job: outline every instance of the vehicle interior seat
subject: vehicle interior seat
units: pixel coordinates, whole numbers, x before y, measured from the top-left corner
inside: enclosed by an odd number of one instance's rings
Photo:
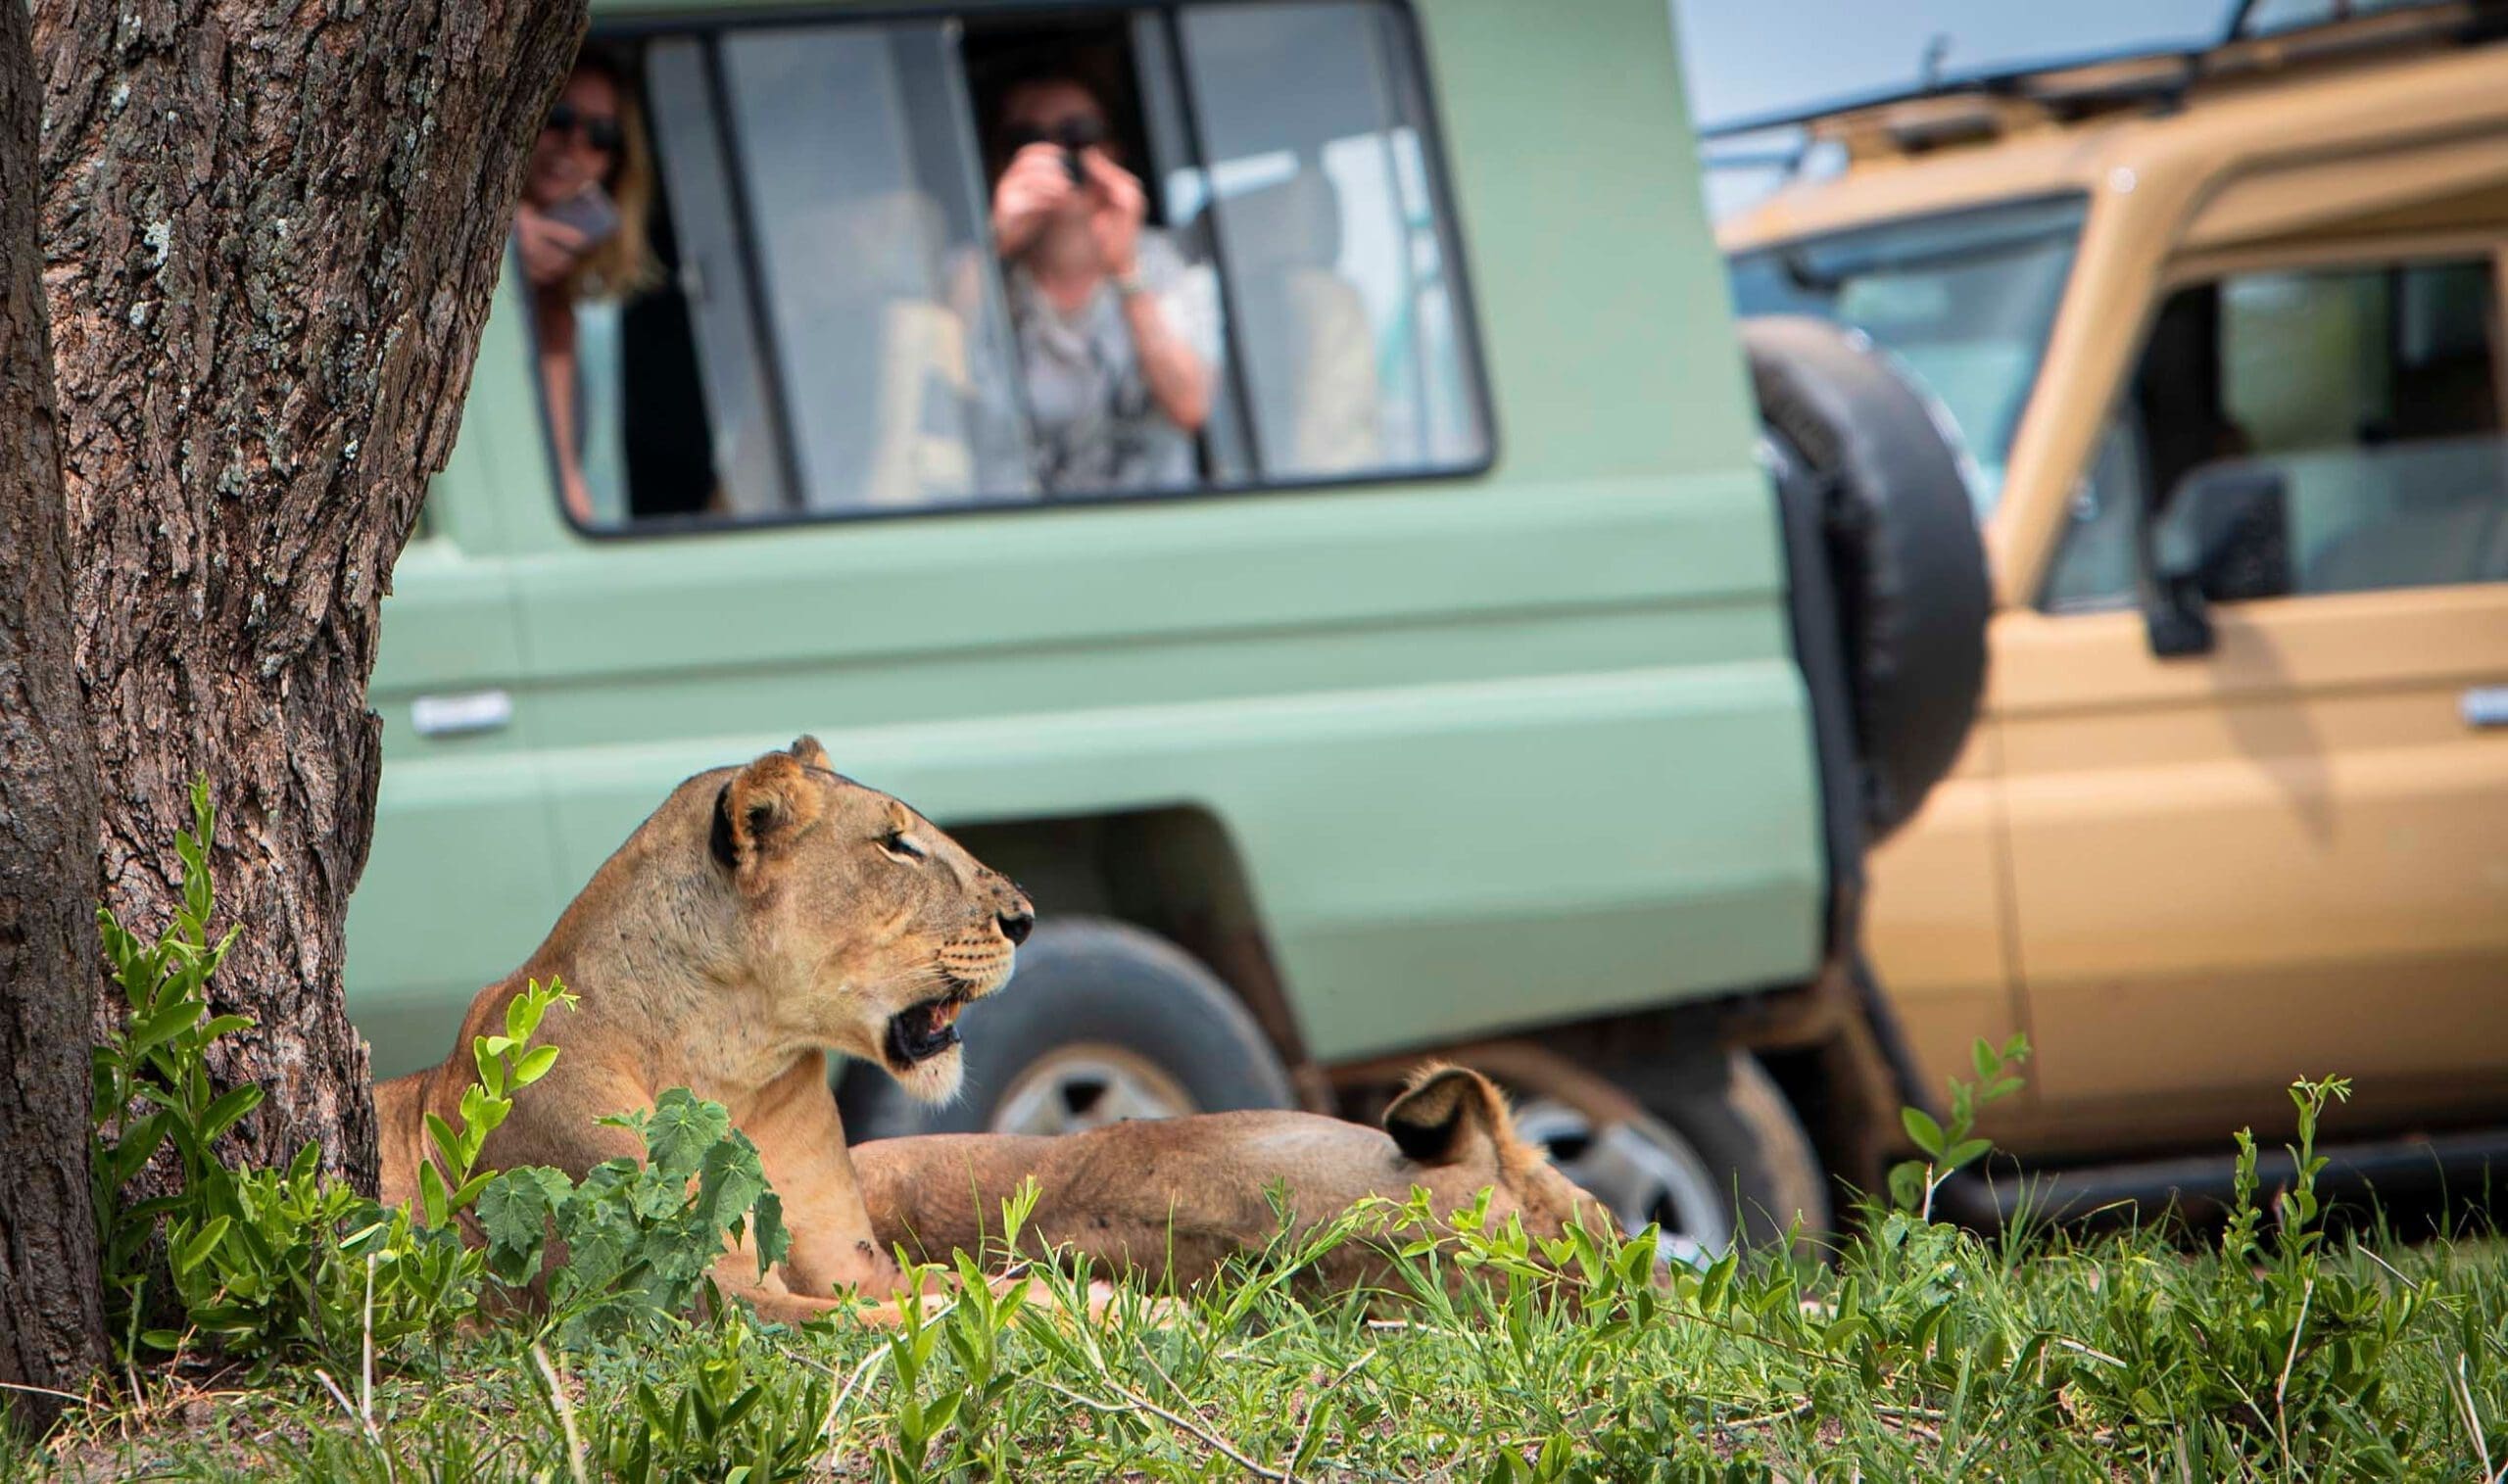
[[[1375,334],[1364,296],[1339,270],[1343,226],[1337,190],[1321,169],[1305,164],[1287,179],[1230,195],[1218,205],[1237,322],[1230,327],[1242,344],[1257,442],[1266,471],[1277,475],[1313,476],[1365,469],[1382,462]],[[1191,227],[1207,231],[1207,209]]]
[[[2366,448],[2344,451],[2353,467],[2345,471],[2356,484],[2356,518],[2320,547],[2305,566],[2304,592],[2335,593],[2508,578],[2508,550],[2500,539],[2508,520],[2508,443],[2502,440],[2489,326],[2480,314],[2436,315],[2402,327],[2416,354],[2398,359],[2391,394],[2392,415],[2387,426],[2364,431]]]

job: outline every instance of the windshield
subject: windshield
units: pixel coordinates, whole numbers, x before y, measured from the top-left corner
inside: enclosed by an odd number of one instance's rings
[[[1971,498],[1982,520],[1999,500],[2011,439],[2032,389],[2071,263],[2086,207],[2078,197],[2023,203],[1889,224],[1738,255],[1730,273],[1739,314],[1806,313],[1853,326],[1892,353],[1922,380],[1954,420],[1977,469]]]

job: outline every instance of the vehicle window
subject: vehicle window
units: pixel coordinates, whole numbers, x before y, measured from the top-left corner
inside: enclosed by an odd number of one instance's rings
[[[2397,266],[2251,273],[2180,290],[2162,306],[2117,424],[2142,430],[2130,457],[2103,454],[2051,573],[2045,601],[2055,609],[2119,605],[2132,600],[2141,564],[2137,523],[2150,519],[2152,549],[2164,551],[2188,543],[2200,512],[2180,496],[2192,483],[2245,475],[2278,490],[2288,555],[2278,593],[2320,594],[2508,579],[2508,443],[2503,443],[2497,373],[2500,326],[2492,263],[2472,260]]]
[[[953,27],[931,24],[757,30],[727,35],[718,43],[766,322],[781,374],[801,507],[813,511],[960,501],[976,495],[1026,496],[1030,486],[1016,458],[989,460],[1015,438],[1009,406],[974,396],[970,359],[998,359],[1007,352],[995,306],[982,294],[952,299],[948,276],[982,250],[984,203],[970,168],[977,157],[974,122],[954,82]]]
[[[614,528],[668,516],[716,522],[1038,503],[1471,469],[1488,456],[1484,403],[1408,20],[1384,0],[1316,0],[918,20],[728,25],[634,42],[634,116],[650,131],[651,280],[632,292],[585,297],[538,314],[553,448],[578,522]]]
[[[1859,329],[1908,367],[1949,412],[1977,467],[1971,498],[1981,519],[1998,503],[2010,445],[2033,387],[2070,268],[2086,208],[2078,197],[2022,203],[1895,223],[1737,255],[1729,276],[1739,314],[1811,314]]]
[[[1200,8],[1182,13],[1181,38],[1202,125],[1205,168],[1176,171],[1167,183],[1170,215],[1185,221],[1206,215],[1230,277],[1257,465],[1273,476],[1325,476],[1390,466],[1447,467],[1476,459],[1486,448],[1457,293],[1432,204],[1416,74],[1403,66],[1397,17],[1387,7],[1327,3]]]

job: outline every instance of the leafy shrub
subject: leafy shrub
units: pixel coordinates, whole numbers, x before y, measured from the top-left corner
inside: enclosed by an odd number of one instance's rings
[[[206,1054],[218,1038],[253,1025],[247,1016],[209,1014],[209,983],[241,930],[211,941],[207,931],[217,903],[206,855],[216,821],[204,780],[192,788],[194,825],[175,839],[184,879],[174,921],[154,942],[142,941],[103,908],[98,915],[106,958],[128,1004],[127,1020],[103,1037],[93,1053],[94,1191],[111,1318],[125,1359],[176,1351],[197,1340],[253,1361],[301,1352],[338,1363],[369,1332],[388,1345],[421,1331],[445,1332],[472,1302],[479,1266],[452,1239],[418,1231],[318,1168],[318,1147],[309,1143],[285,1169],[236,1170],[217,1157],[216,1142],[260,1105],[263,1089],[249,1085],[215,1091]],[[172,1190],[125,1205],[124,1187],[170,1146]],[[152,1327],[145,1321],[161,1313],[179,1314],[182,1328]]]
[[[2329,1077],[2296,1082],[2289,1089],[2297,1115],[2292,1182],[2270,1205],[2274,1221],[2269,1237],[2259,1234],[2257,1149],[2249,1131],[2239,1132],[2234,1205],[2215,1259],[2202,1266],[2196,1282],[2162,1282],[2146,1270],[2127,1267],[2104,1289],[2103,1317],[2120,1364],[2086,1379],[2080,1399],[2125,1430],[2191,1435],[2198,1452],[2268,1461],[2286,1470],[2306,1466],[2336,1439],[2356,1456],[2375,1457],[2404,1424],[2406,1409],[2387,1387],[2400,1348],[2415,1343],[2416,1322],[2436,1296],[2436,1283],[2354,1265],[2328,1264],[2317,1183],[2328,1160],[2315,1149],[2319,1125],[2330,1104],[2348,1098],[2349,1082]]]
[[[478,1198],[491,1268],[502,1281],[518,1287],[537,1277],[551,1229],[565,1245],[567,1262],[549,1276],[549,1295],[560,1337],[572,1345],[630,1331],[651,1331],[690,1309],[729,1238],[751,1237],[761,1277],[790,1250],[779,1200],[768,1186],[758,1152],[721,1105],[677,1087],[661,1093],[652,1112],[633,1111],[600,1121],[637,1132],[647,1148],[644,1162],[618,1157],[594,1168],[579,1184],[548,1167],[521,1167],[497,1173]]]
[[[215,825],[204,779],[192,788],[194,829],[177,833],[176,849],[184,877],[174,921],[153,944],[126,933],[108,908],[98,911],[104,956],[129,1006],[125,1023],[107,1033],[92,1051],[91,1174],[111,1329],[126,1337],[146,1313],[161,1218],[195,1212],[214,1220],[209,1189],[224,1172],[214,1154],[214,1143],[259,1105],[264,1092],[257,1085],[214,1093],[204,1052],[211,1041],[254,1023],[244,1016],[209,1016],[206,985],[236,938],[237,929],[212,943],[207,927],[216,903],[205,852]],[[170,1142],[177,1160],[178,1192],[122,1205],[121,1193]],[[158,1348],[172,1348],[168,1335],[133,1337]],[[195,1219],[193,1241],[205,1222]]]

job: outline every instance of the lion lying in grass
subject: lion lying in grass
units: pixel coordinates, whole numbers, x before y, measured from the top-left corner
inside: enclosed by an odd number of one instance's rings
[[[1292,1237],[1303,1238],[1371,1196],[1403,1202],[1415,1187],[1425,1188],[1440,1215],[1472,1205],[1486,1187],[1492,1223],[1515,1215],[1533,1235],[1554,1236],[1582,1219],[1600,1235],[1614,1232],[1608,1213],[1517,1134],[1502,1096],[1481,1075],[1456,1066],[1425,1069],[1384,1113],[1384,1130],[1298,1112],[1247,1111],[1116,1125],[1071,1135],[932,1135],[870,1141],[851,1152],[878,1239],[925,1262],[998,1249],[1003,1204],[1032,1176],[1039,1193],[1020,1239],[1027,1256],[1054,1249],[1086,1256],[1096,1269],[1125,1271],[1155,1284],[1199,1282],[1234,1255],[1259,1250],[1282,1229],[1272,1192],[1285,1192]],[[1389,1267],[1380,1243],[1348,1240],[1320,1254],[1314,1273],[1335,1288],[1381,1282]]]
[[[793,1240],[787,1257],[763,1279],[753,1254],[732,1248],[714,1268],[715,1283],[775,1320],[799,1321],[844,1306],[839,1289],[886,1300],[903,1287],[886,1236],[914,1229],[935,1252],[976,1229],[969,1220],[1033,1171],[1048,1183],[1043,1233],[1142,1264],[1171,1211],[1192,1226],[1179,1270],[1204,1272],[1229,1251],[1264,1245],[1278,1228],[1263,1185],[1286,1178],[1295,1210],[1324,1218],[1372,1190],[1402,1195],[1416,1179],[1455,1206],[1491,1183],[1535,1225],[1555,1232],[1575,1208],[1576,1192],[1508,1132],[1502,1104],[1475,1076],[1451,1072],[1415,1089],[1394,1136],[1296,1113],[1229,1115],[1083,1136],[1051,1151],[1005,1139],[918,1140],[877,1158],[877,1211],[866,1205],[828,1080],[830,1050],[875,1062],[926,1101],[954,1096],[962,1074],[956,1020],[965,1004],[1002,988],[1035,919],[1028,898],[902,802],[838,775],[813,738],[741,767],[712,770],[685,781],[599,870],[526,964],[477,995],[447,1062],[376,1087],[384,1201],[400,1206],[415,1198],[421,1162],[434,1160],[424,1117],[458,1121],[462,1092],[475,1078],[472,1038],[502,1030],[507,1004],[531,982],[563,979],[581,1007],[545,1023],[540,1040],[561,1050],[547,1077],[521,1094],[480,1153],[481,1169],[551,1165],[578,1181],[603,1161],[644,1153],[633,1130],[599,1122],[682,1086],[721,1104],[757,1148]],[[1145,1201],[1142,1174],[1150,1173],[1190,1199]]]

